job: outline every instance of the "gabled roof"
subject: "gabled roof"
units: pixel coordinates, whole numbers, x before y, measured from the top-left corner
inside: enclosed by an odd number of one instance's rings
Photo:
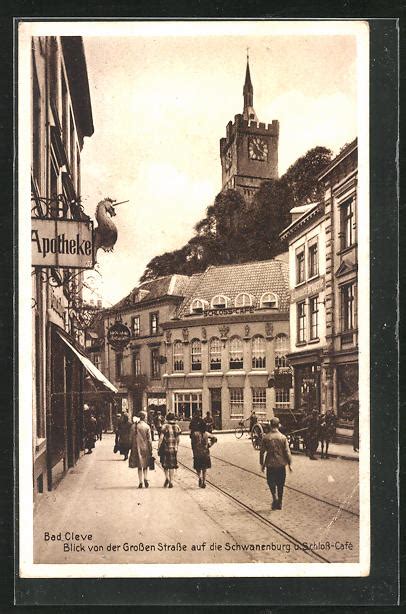
[[[274,259],[247,263],[208,267],[205,272],[200,275],[194,286],[190,286],[189,291],[177,310],[177,317],[181,318],[190,314],[190,305],[194,299],[203,299],[209,303],[215,295],[224,295],[230,298],[232,306],[237,295],[243,292],[253,295],[258,305],[262,296],[266,292],[274,292],[279,298],[279,311],[288,311],[289,299],[288,264],[281,259]]]
[[[133,305],[137,305],[170,296],[177,297],[184,297],[189,287],[190,276],[174,274],[162,277],[149,281],[143,283],[136,287],[125,297],[113,306],[110,310],[115,310],[128,307]]]
[[[294,214],[295,213],[299,214],[300,216],[289,224],[279,235],[281,240],[285,240],[288,236],[292,234],[297,230],[301,229],[305,224],[316,216],[316,214],[321,213],[322,210],[320,201],[315,203],[311,203],[307,205],[299,206],[291,209],[290,213]]]

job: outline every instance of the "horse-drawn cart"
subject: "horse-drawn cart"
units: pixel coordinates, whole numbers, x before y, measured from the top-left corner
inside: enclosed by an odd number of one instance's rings
[[[303,418],[303,411],[286,408],[281,409],[275,410],[274,414],[280,421],[280,425],[279,430],[287,437],[290,448],[294,451],[304,450],[305,448],[304,436],[308,428],[302,426]],[[253,427],[251,433],[251,441],[254,449],[260,450],[263,435],[270,429],[269,421],[262,421],[256,423]]]

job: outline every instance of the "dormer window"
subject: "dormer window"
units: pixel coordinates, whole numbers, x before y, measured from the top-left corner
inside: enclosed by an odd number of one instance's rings
[[[262,295],[260,302],[260,306],[263,308],[271,308],[275,309],[278,308],[278,297],[275,293],[267,292]]]
[[[239,307],[252,306],[253,302],[253,298],[250,294],[246,293],[240,293],[236,296],[235,301],[235,307]]]
[[[193,314],[201,314],[208,306],[208,302],[202,299],[197,298],[192,301],[190,308],[190,313]]]
[[[217,295],[212,298],[211,305],[211,307],[214,309],[224,308],[228,307],[228,306],[230,299],[227,297],[223,295]]]

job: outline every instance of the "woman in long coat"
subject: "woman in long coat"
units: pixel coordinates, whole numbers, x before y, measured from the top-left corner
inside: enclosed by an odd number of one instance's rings
[[[142,488],[144,483],[145,488],[149,488],[148,475],[148,470],[150,461],[152,454],[152,445],[151,430],[149,426],[146,422],[146,413],[142,411],[139,414],[140,421],[132,426],[131,431],[131,451],[129,459],[129,467],[138,469],[139,484],[138,488]]]
[[[125,455],[123,460],[127,460],[129,451],[131,446],[131,425],[128,418],[128,414],[124,413],[122,417],[122,420],[118,427],[117,431],[118,437],[118,447],[120,454]]]
[[[160,461],[165,473],[165,478],[164,487],[173,488],[173,480],[174,470],[178,467],[177,460],[177,453],[180,435],[181,431],[179,426],[175,422],[175,416],[172,412],[167,414],[167,419],[162,428],[158,445],[158,452],[160,457]]]
[[[200,488],[206,488],[206,473],[208,468],[211,468],[211,461],[209,448],[216,440],[215,438],[208,435],[206,422],[201,418],[196,428],[191,435],[191,442],[193,453],[193,464],[198,476],[198,484]]]

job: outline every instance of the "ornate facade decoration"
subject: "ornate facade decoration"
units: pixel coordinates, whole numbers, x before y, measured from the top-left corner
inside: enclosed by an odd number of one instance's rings
[[[230,327],[225,325],[223,325],[219,327],[219,331],[220,335],[222,338],[226,338],[227,337],[229,333]]]
[[[187,328],[183,328],[182,331],[183,340],[184,342],[188,342],[189,340],[189,329]]]
[[[207,331],[205,327],[202,327],[201,334],[202,338],[202,342],[206,342],[207,340]]]
[[[165,340],[167,344],[171,343],[172,333],[170,330],[167,330],[165,333]]]
[[[265,325],[265,333],[267,338],[273,338],[273,329],[274,331],[273,323],[269,322],[268,321]]]
[[[247,323],[244,328],[244,335],[245,337],[249,337],[250,335],[250,327]]]

